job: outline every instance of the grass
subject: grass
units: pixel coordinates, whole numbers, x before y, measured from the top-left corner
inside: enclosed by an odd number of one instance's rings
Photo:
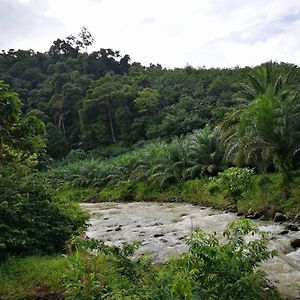
[[[61,282],[62,275],[67,272],[68,262],[66,257],[62,256],[55,256],[51,257],[37,257],[15,258],[11,258],[0,266],[0,299],[5,300],[26,299],[32,299],[40,297],[49,297],[46,299],[59,299],[59,297],[63,292],[63,288]]]

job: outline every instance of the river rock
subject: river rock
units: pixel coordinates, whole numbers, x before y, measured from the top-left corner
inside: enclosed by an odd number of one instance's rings
[[[274,222],[283,222],[287,220],[286,216],[281,213],[277,212],[276,211],[274,218]]]
[[[296,249],[300,247],[300,239],[295,239],[290,242],[290,243],[292,247]]]
[[[285,235],[289,233],[289,230],[284,230],[280,232],[280,235]]]
[[[114,229],[116,230],[114,231],[121,231],[122,227],[121,229],[121,225],[120,225]]]
[[[286,225],[284,229],[286,230],[293,231],[299,231],[299,229],[297,225],[293,224],[289,224],[287,225]]]
[[[267,205],[265,208],[257,212],[253,213],[253,218],[251,219],[258,219],[264,221],[274,220],[273,219],[275,215],[276,211],[276,210],[274,206]]]
[[[254,212],[250,209],[249,209],[245,216],[247,218],[252,219],[256,219],[260,218],[263,214],[263,212],[262,211],[258,212]]]
[[[166,234],[160,233],[156,233],[158,234],[154,234],[154,238],[161,237],[165,235]]]

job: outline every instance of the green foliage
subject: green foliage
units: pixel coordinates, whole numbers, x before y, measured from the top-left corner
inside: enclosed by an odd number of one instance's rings
[[[65,136],[60,132],[59,131],[57,127],[50,123],[48,123],[47,126],[47,153],[51,158],[56,159],[60,159],[66,156],[69,151],[69,147]]]
[[[21,116],[21,103],[15,93],[10,92],[9,87],[0,81],[0,105],[2,114],[6,116],[2,119],[0,139],[0,246],[0,261],[11,255],[25,255],[37,253],[52,253],[62,251],[69,238],[77,231],[84,229],[87,216],[83,213],[77,204],[67,201],[63,201],[53,197],[53,192],[42,175],[38,175],[34,169],[45,147],[44,134],[44,123],[33,115]]]
[[[281,299],[276,289],[268,280],[266,276],[259,268],[262,262],[275,255],[275,251],[268,251],[269,234],[263,232],[259,232],[256,225],[244,218],[228,225],[224,233],[223,242],[219,241],[213,233],[205,233],[199,229],[195,230],[188,240],[188,251],[180,256],[161,264],[154,264],[151,259],[144,256],[133,259],[134,252],[139,247],[139,243],[126,243],[122,246],[108,246],[102,240],[75,238],[70,241],[74,252],[65,257],[31,257],[14,260],[9,260],[0,266],[0,278],[3,283],[0,287],[0,296],[10,299],[21,299],[25,297],[48,297],[55,296],[67,299],[155,299],[246,299],[268,299],[272,300]]]
[[[44,134],[44,123],[33,115],[23,116],[21,114],[21,107],[22,105],[17,94],[11,91],[8,85],[7,85],[2,81],[0,81],[0,111],[1,115],[0,128],[0,177],[4,173],[6,168],[25,169],[38,163],[38,157],[43,151],[45,147]]]
[[[219,129],[220,128],[216,128],[212,130],[207,127],[202,130],[198,131],[191,135],[188,141],[188,150],[189,168],[186,170],[190,178],[195,178],[201,176],[210,175],[214,175],[223,169],[223,162],[224,150],[221,144]]]
[[[258,69],[257,77],[251,76],[252,80],[253,88],[257,90],[253,95],[254,100],[247,105],[241,105],[230,112],[223,123],[223,136],[228,148],[227,155],[230,161],[238,165],[250,165],[265,170],[274,165],[283,175],[284,185],[288,184],[290,172],[294,168],[300,142],[298,132],[300,125],[299,119],[300,109],[297,94],[288,91],[286,86],[287,80],[279,76],[274,84],[274,71],[271,65]],[[261,83],[261,77],[265,80]]]
[[[66,201],[55,199],[52,195],[51,189],[43,179],[34,174],[23,178],[13,177],[5,179],[1,179],[0,184],[1,201],[0,204],[0,217],[1,221],[0,226],[1,236],[0,240],[1,248],[1,254],[0,259],[2,260],[9,255],[25,255],[37,253],[55,253],[63,250],[67,241],[76,232],[84,229],[87,216],[83,213],[77,204]]]
[[[108,187],[103,189],[99,192],[99,196],[101,200],[108,201],[132,201],[133,199],[133,185],[130,179],[125,181],[119,181],[114,185],[112,189]]]
[[[2,81],[0,81],[0,111],[2,118],[1,116],[0,127],[1,131],[0,133],[2,137],[6,137],[10,132],[13,128],[14,124],[18,123],[20,115],[21,109],[21,102],[16,93],[10,91],[9,86]]]
[[[74,187],[108,187],[109,191],[113,185],[116,193],[126,181],[135,184],[139,182],[147,182],[154,187],[164,188],[173,184],[180,183],[190,178],[195,178],[209,174],[212,175],[218,171],[223,169],[223,150],[219,144],[219,134],[218,130],[211,130],[208,128],[196,132],[186,137],[174,138],[169,144],[161,142],[152,143],[148,143],[142,147],[127,153],[108,159],[95,159],[84,156],[82,150],[76,150],[78,157],[71,152],[71,161],[69,157],[61,164],[49,171],[50,178],[55,181],[59,178],[71,183]],[[119,196],[115,196],[110,199],[114,199]]]
[[[177,289],[177,296],[181,297],[192,293],[206,299],[276,299],[270,286],[271,294],[267,294],[265,288],[268,284],[266,277],[262,272],[256,269],[263,261],[275,255],[275,252],[269,251],[267,247],[268,241],[267,235],[258,231],[258,227],[248,220],[242,219],[229,224],[224,232],[224,236],[229,240],[225,243],[220,243],[214,234],[206,234],[200,230],[194,232],[187,242],[189,246],[189,251],[182,256],[182,265],[185,275],[191,277],[193,284],[189,284],[192,289],[188,294],[186,290]],[[246,235],[257,235],[259,236],[247,242]],[[193,299],[189,296],[184,299]],[[175,280],[173,284],[178,285]]]
[[[231,200],[236,201],[251,190],[252,184],[253,170],[246,168],[242,168],[232,167],[218,174],[218,176],[214,178],[211,178],[208,184],[208,188],[211,193],[221,192],[228,196]]]
[[[133,261],[132,257],[135,251],[139,247],[140,243],[124,243],[122,247],[106,245],[103,241],[93,239],[85,240],[77,238],[72,240],[72,244],[76,251],[74,256],[70,258],[70,265],[71,271],[68,275],[63,277],[65,289],[64,295],[66,299],[102,299],[106,298],[113,299],[119,294],[130,294],[130,289],[132,284],[139,284],[142,278],[139,278],[139,272],[141,267],[145,268],[150,262],[145,264],[143,258]],[[108,282],[111,276],[115,276],[109,281],[114,281],[121,277],[121,281],[126,284],[127,291],[120,290],[113,288],[114,282]],[[105,257],[109,257],[109,261],[105,263],[110,266],[109,273],[104,271],[102,265]],[[92,251],[97,255],[87,255],[86,250]],[[119,289],[123,284],[118,283]]]
[[[63,294],[65,299],[73,300],[74,299],[105,299],[109,291],[104,280],[101,280],[101,272],[98,266],[99,264],[99,259],[98,261],[94,258],[88,256],[84,257],[77,251],[73,257],[69,258],[69,264],[71,272],[63,276],[63,279],[65,290]]]
[[[139,97],[133,101],[138,108],[139,112],[144,113],[149,113],[151,114],[156,112],[159,102],[159,94],[157,90],[149,88],[146,88],[144,89],[138,93]]]
[[[228,225],[224,232],[225,242],[221,242],[217,239],[215,234],[207,234],[198,229],[194,231],[188,241],[188,251],[179,257],[159,266],[152,265],[151,260],[146,260],[142,257],[135,260],[130,259],[139,244],[125,244],[121,247],[107,245],[101,241],[92,239],[88,240],[77,239],[72,242],[77,249],[75,256],[71,257],[70,263],[71,271],[68,275],[64,277],[65,295],[69,299],[162,299],[275,299],[280,299],[278,292],[267,279],[265,274],[259,268],[260,264],[277,253],[268,250],[268,233],[259,232],[257,226],[244,218]],[[93,250],[96,255],[85,255],[87,250]],[[109,270],[102,267],[105,259]]]
[[[68,272],[68,258],[61,256],[45,256],[41,257],[11,258],[0,265],[0,299],[12,300],[21,299],[33,299],[42,297],[59,298],[64,291],[64,289],[61,283],[61,279],[62,275]]]

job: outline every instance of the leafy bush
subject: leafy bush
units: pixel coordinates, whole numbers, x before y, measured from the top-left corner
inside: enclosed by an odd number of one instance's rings
[[[107,268],[110,264],[110,273],[108,277],[114,276],[111,281],[118,279],[119,275],[137,284],[139,280],[137,270],[141,260],[133,261],[132,257],[136,249],[139,247],[140,243],[124,243],[122,247],[114,246],[108,246],[102,240],[76,238],[72,240],[72,245],[76,248],[75,256],[71,256],[69,260],[71,272],[69,272],[63,277],[63,281],[65,288],[64,299],[120,299],[112,296],[121,292],[117,290],[113,290],[111,286],[107,282],[109,278],[105,278],[103,275],[103,262],[105,256],[110,258],[110,262],[105,267]],[[92,251],[97,255],[89,255],[87,251]],[[126,280],[125,282],[128,289],[128,281]]]
[[[133,188],[131,180],[127,180],[125,181],[120,181],[115,184],[115,186],[109,188],[109,187],[102,190],[99,194],[100,198],[104,200],[112,200],[129,201],[133,199]]]
[[[280,298],[277,290],[267,279],[266,275],[259,269],[260,264],[277,253],[268,250],[268,233],[259,232],[257,225],[246,219],[241,219],[228,225],[224,233],[225,242],[221,242],[217,239],[216,234],[207,234],[199,229],[194,231],[188,240],[188,251],[177,258],[160,265],[153,264],[151,260],[143,257],[132,259],[135,249],[140,245],[136,243],[130,244],[125,243],[122,247],[106,245],[103,241],[91,239],[75,239],[73,243],[76,249],[76,255],[70,258],[70,270],[64,278],[65,294],[67,299],[167,299],[183,299],[266,300],[275,300]],[[93,251],[95,255],[90,255],[88,251]]]
[[[52,253],[60,251],[64,249],[66,243],[75,232],[84,228],[87,216],[83,214],[77,203],[55,199],[52,194],[52,190],[43,179],[35,174],[27,177],[21,178],[12,177],[0,180],[0,192],[1,196],[0,207],[0,240],[1,250],[0,259],[4,258],[8,255],[21,255],[37,253]]]
[[[67,156],[65,160],[66,163],[70,163],[77,162],[83,160],[87,158],[87,155],[85,151],[81,149],[77,149],[75,150],[71,150],[69,154]]]
[[[246,219],[242,219],[229,224],[223,234],[227,241],[223,244],[217,239],[215,234],[207,234],[200,230],[194,231],[188,241],[189,249],[173,267],[172,271],[173,275],[170,282],[171,290],[173,297],[184,299],[245,299],[249,300],[254,299],[279,299],[278,291],[268,282],[265,274],[257,268],[261,263],[269,258],[273,257],[276,253],[267,249],[268,237],[266,233],[258,231],[258,226]],[[249,235],[254,238],[247,239]]]
[[[232,167],[218,174],[218,177],[212,178],[208,184],[208,189],[212,194],[216,192],[221,191],[227,195],[231,200],[236,201],[242,196],[250,190],[252,184],[253,170],[245,168]]]

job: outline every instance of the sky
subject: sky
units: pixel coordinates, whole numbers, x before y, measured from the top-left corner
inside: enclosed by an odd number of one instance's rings
[[[122,55],[129,54],[132,61],[137,61],[144,65],[155,64],[160,64],[164,67],[172,68],[190,65],[194,67],[223,67],[252,66],[271,60],[279,62],[283,61],[300,65],[300,0],[0,0],[0,49],[32,49],[36,51],[47,51],[54,40],[79,33],[82,26],[86,26],[95,40],[94,45],[90,47],[89,51],[96,51],[102,48],[109,48],[120,51]]]

